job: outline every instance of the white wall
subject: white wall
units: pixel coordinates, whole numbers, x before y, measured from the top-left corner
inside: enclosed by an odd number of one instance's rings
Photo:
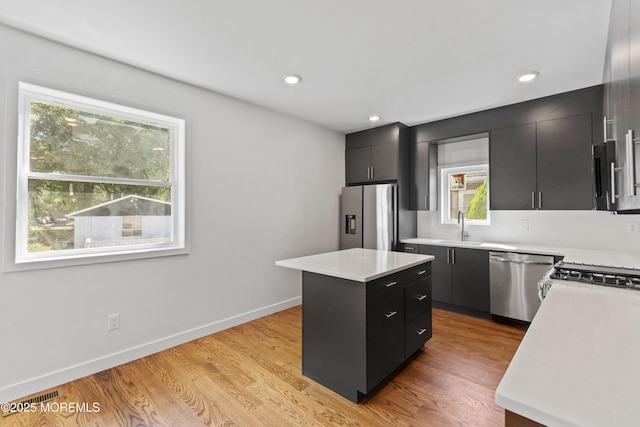
[[[300,303],[300,273],[275,266],[274,260],[338,249],[338,195],[344,183],[344,135],[293,118],[168,79],[141,70],[0,26],[0,153],[4,154],[0,172],[2,181],[1,258],[6,264],[12,259],[15,228],[16,81],[21,80],[187,118],[188,181],[187,190],[189,255],[28,271],[0,272],[0,402],[11,400],[213,332]],[[121,329],[107,333],[106,315],[120,313]]]
[[[469,235],[469,240],[493,242],[515,243],[546,246],[592,249],[599,249],[637,252],[640,247],[640,234],[627,232],[628,223],[640,224],[640,215],[614,215],[610,213],[597,211],[543,211],[490,211],[491,225],[466,225]],[[488,163],[488,137],[478,140],[458,142],[438,146],[438,166],[443,166],[484,164]],[[457,225],[441,225],[438,211],[418,211],[417,216],[417,237],[453,240],[459,239],[461,228]],[[528,229],[520,227],[523,219],[528,223]]]
[[[636,224],[636,230],[640,221],[640,215],[614,215],[610,213],[598,211],[491,211],[491,226],[474,225],[465,227],[469,233],[469,240],[504,243],[516,243],[545,246],[639,252],[640,248],[640,234],[627,232],[628,223]],[[452,240],[458,240],[460,235],[460,227],[456,225],[440,225],[438,212],[418,212],[418,237]],[[521,220],[528,221],[528,229],[521,229]]]
[[[438,168],[456,166],[461,166],[485,164],[489,164],[489,140],[488,136],[479,136],[479,137],[471,139],[448,143],[438,145]]]

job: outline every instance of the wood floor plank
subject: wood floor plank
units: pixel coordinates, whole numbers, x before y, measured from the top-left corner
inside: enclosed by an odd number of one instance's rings
[[[504,411],[493,403],[495,390],[524,334],[522,330],[480,319],[440,310],[433,310],[433,338],[397,375],[357,405],[301,374],[301,307],[298,306],[185,344],[61,386],[62,395],[57,402],[99,402],[101,412],[41,412],[16,414],[0,418],[0,427],[66,426],[252,426],[430,426],[491,427],[504,425]]]

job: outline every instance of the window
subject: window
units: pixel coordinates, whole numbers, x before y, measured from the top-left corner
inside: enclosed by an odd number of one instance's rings
[[[461,210],[464,214],[466,221],[471,224],[490,224],[488,204],[488,165],[479,165],[475,166],[453,167],[441,169],[441,198],[442,214],[441,223],[450,224],[458,222],[458,215]]]
[[[17,211],[16,263],[140,252],[162,251],[185,248],[184,201],[184,158],[185,120],[20,82],[19,87],[18,196]]]

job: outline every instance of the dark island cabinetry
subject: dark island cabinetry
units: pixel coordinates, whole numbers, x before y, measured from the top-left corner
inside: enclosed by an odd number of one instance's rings
[[[303,272],[303,337],[302,362],[303,374],[356,403],[395,371],[432,336],[431,313],[431,264],[427,262],[365,283],[306,271]]]

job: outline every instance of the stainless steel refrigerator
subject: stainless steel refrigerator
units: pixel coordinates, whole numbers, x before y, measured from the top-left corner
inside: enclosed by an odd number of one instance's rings
[[[363,248],[383,250],[396,250],[398,235],[397,185],[392,184],[353,186],[343,188],[341,199],[341,234],[340,249]]]

